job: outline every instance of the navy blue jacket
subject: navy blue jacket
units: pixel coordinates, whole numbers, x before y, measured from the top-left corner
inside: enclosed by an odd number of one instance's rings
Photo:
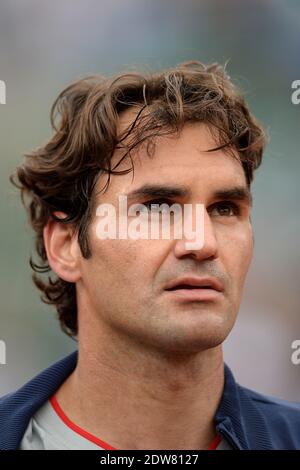
[[[224,364],[225,383],[221,401],[214,418],[217,432],[225,437],[235,449],[245,450],[296,449],[300,450],[300,404],[287,401],[263,395],[241,386],[236,382],[232,373],[228,366]],[[29,421],[32,416],[54,393],[75,368],[77,361],[77,350],[71,354],[46,369],[15,392],[8,394],[0,399],[0,450],[17,450]]]

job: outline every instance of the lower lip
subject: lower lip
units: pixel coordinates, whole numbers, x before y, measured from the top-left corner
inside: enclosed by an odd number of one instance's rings
[[[173,297],[180,301],[209,301],[218,300],[223,294],[221,292],[214,289],[196,288],[194,289],[184,289],[166,290],[166,292],[173,295]]]

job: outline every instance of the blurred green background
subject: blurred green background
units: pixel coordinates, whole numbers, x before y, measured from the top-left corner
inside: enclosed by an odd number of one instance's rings
[[[0,242],[1,252],[0,275],[0,338],[6,342],[8,364],[0,366],[0,395],[18,387],[48,365],[76,348],[76,343],[60,332],[54,309],[41,303],[38,292],[32,284],[28,258],[33,249],[33,237],[17,192],[7,180],[25,152],[42,144],[50,136],[49,109],[57,94],[71,81],[92,73],[108,74],[141,65],[156,70],[189,59],[224,63],[229,60],[227,71],[244,91],[252,110],[268,130],[271,139],[253,185],[254,205],[252,217],[255,235],[255,254],[247,280],[244,296],[237,324],[225,344],[225,358],[241,384],[262,392],[300,402],[300,367],[291,363],[291,342],[300,338],[299,287],[300,270],[299,239],[300,107],[291,103],[291,82],[300,78],[300,2],[290,0],[225,0],[150,0],[54,0],[50,2],[33,0],[0,0],[0,79],[7,83],[7,103],[0,106],[0,129],[1,225]]]

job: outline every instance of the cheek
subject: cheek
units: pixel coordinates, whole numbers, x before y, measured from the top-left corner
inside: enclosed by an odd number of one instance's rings
[[[225,241],[223,237],[221,243],[224,247],[224,253],[220,256],[225,258],[226,268],[233,281],[239,283],[243,284],[251,262],[253,253],[253,243],[252,228],[250,224],[249,224],[227,234]],[[221,253],[223,251],[221,247]]]
[[[92,255],[90,259],[85,261],[84,272],[85,278],[95,289],[99,283],[111,294],[117,292],[120,297],[134,291],[145,287],[148,283],[151,276],[151,267],[153,264],[150,247],[142,240],[105,240],[93,239],[91,246],[91,251]]]

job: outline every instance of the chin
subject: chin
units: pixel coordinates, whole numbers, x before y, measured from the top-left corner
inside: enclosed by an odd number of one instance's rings
[[[187,348],[195,351],[200,351],[217,347],[223,343],[231,331],[233,327],[234,323],[232,320],[225,316],[224,312],[221,314],[213,314],[205,315],[198,324],[194,324],[192,328],[188,333],[187,331],[186,344]]]
[[[182,326],[180,330],[177,328],[169,328],[167,332],[166,331],[153,339],[152,345],[154,345],[155,349],[172,353],[178,352],[179,353],[195,353],[217,347],[217,346],[221,345],[228,335],[231,329],[223,323],[210,321],[204,324],[186,328]]]

